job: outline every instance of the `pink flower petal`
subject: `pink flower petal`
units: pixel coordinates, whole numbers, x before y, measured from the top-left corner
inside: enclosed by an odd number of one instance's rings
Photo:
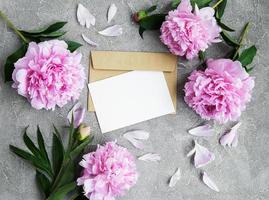
[[[156,162],[161,160],[161,158],[159,154],[149,153],[147,154],[146,154],[142,156],[139,157],[138,160],[149,162]]]
[[[104,36],[108,36],[113,37],[119,36],[123,34],[123,30],[121,26],[122,25],[114,25],[112,26],[111,26],[103,30],[98,32],[100,34]]]
[[[230,147],[236,147],[238,143],[238,136],[237,131],[240,126],[241,126],[241,122],[237,123],[236,125],[232,127],[230,131],[222,135],[220,139],[220,143],[222,146],[226,146],[226,145]]]
[[[136,139],[143,140],[147,140],[149,137],[149,133],[147,131],[141,130],[131,130],[133,131],[129,131],[124,134],[124,137],[130,137]]]
[[[210,179],[208,175],[204,172],[202,178],[203,182],[211,189],[217,192],[219,192],[220,191],[215,183]]]
[[[143,149],[144,147],[144,146],[143,142],[140,141],[131,137],[125,136],[124,138],[128,140],[132,145],[138,149]]]
[[[199,126],[188,131],[188,133],[195,136],[199,136],[210,137],[214,135],[214,130],[211,125],[207,124],[205,125]]]
[[[79,127],[79,126],[82,122],[84,118],[85,113],[85,109],[82,107],[80,103],[78,103],[73,106],[73,107],[69,112],[67,116],[67,118],[69,121],[70,124],[72,121],[72,115],[73,117],[74,122],[74,126],[75,128]]]
[[[182,12],[186,12],[190,13],[192,11],[192,7],[190,1],[191,0],[182,0],[177,9],[178,11]]]

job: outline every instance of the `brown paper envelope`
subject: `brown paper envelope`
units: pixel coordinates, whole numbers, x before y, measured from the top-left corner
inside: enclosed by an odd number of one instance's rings
[[[167,53],[156,53],[134,52],[128,52],[96,51],[92,51],[90,56],[89,75],[89,83],[101,80],[134,70],[160,71],[163,71],[166,79],[169,90],[175,109],[176,111],[177,94],[176,96],[177,88],[177,57],[171,54]],[[95,111],[93,103],[89,93],[88,102],[88,111]]]

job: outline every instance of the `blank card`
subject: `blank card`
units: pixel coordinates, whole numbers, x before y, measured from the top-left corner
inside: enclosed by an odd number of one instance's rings
[[[155,71],[133,71],[99,81],[94,82],[89,84],[89,89],[93,102],[98,120],[102,133],[104,133],[138,123],[147,120],[175,112],[173,104],[167,85],[163,72]]]

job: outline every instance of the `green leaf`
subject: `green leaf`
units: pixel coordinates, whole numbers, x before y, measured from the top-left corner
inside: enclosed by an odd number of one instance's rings
[[[56,31],[58,32],[45,33],[33,35],[24,34],[24,36],[30,39],[39,39],[39,40],[43,38],[57,38],[62,36],[67,33],[65,32],[67,31]]]
[[[223,30],[231,32],[234,32],[235,30],[229,27],[223,23],[219,20],[217,22],[218,24]]]
[[[191,0],[191,2],[194,8],[195,3],[196,4],[197,4],[198,7],[201,8],[208,6],[212,1],[213,0]]]
[[[221,19],[223,15],[227,4],[227,0],[223,0],[222,3],[220,3],[216,9],[216,17],[217,19]]]
[[[50,161],[48,156],[44,142],[44,139],[40,130],[39,125],[37,128],[37,137],[39,148],[40,151],[42,155],[47,161],[50,166]]]
[[[32,31],[28,31],[20,30],[21,33],[26,36],[27,34],[27,36],[31,36],[43,34],[47,34],[58,31],[60,29],[68,22],[57,22],[55,23],[50,25],[46,27],[39,30]]]
[[[160,28],[162,24],[165,19],[166,14],[155,14],[144,18],[139,21],[140,26],[146,30],[156,30],[160,29]]]
[[[72,159],[76,158],[85,148],[86,146],[92,142],[94,137],[89,137],[87,138],[79,145],[73,150],[71,151],[70,156]]]
[[[257,47],[256,49],[255,45],[254,45],[250,47],[249,48],[244,50],[241,54],[238,59],[238,61],[240,61],[243,66],[247,66],[247,65],[251,64],[257,52]]]
[[[25,44],[23,45],[16,51],[12,54],[8,56],[6,62],[4,66],[5,82],[12,81],[12,75],[14,68],[14,63],[18,61],[18,60],[24,56],[27,50],[28,46],[29,45]]]
[[[182,0],[173,0],[171,4],[171,8],[174,9],[176,9],[181,1]]]
[[[249,67],[251,68],[244,67],[247,73],[249,73],[255,68],[253,67]]]
[[[82,46],[83,45],[74,41],[65,41],[68,45],[68,50],[71,50],[69,51],[73,52],[78,49],[78,48]]]
[[[156,10],[157,9],[157,5],[153,5],[155,6],[152,6],[145,11],[147,14],[148,14]]]
[[[139,29],[139,34],[143,40],[143,34],[145,30],[144,28],[140,26]]]
[[[27,152],[12,145],[9,145],[11,151],[17,155],[19,157],[23,159],[31,162],[32,164],[34,161],[34,156],[31,154]]]
[[[47,200],[63,200],[66,195],[70,192],[76,188],[76,183],[74,182],[70,182],[72,183],[69,183],[61,187],[57,190],[51,194]]]
[[[199,51],[199,59],[204,62],[205,60],[205,52],[203,51]]]
[[[221,35],[224,40],[229,46],[238,47],[240,46],[238,42],[233,39],[227,32],[223,31],[222,30]]]
[[[28,136],[26,130],[25,131],[23,137],[24,142],[28,149],[37,157],[42,158],[41,152],[39,150]]]
[[[52,152],[53,166],[55,175],[56,174],[58,174],[62,165],[64,156],[64,150],[62,144],[62,143],[56,134],[53,134],[53,139]]]
[[[40,189],[44,192],[45,196],[48,197],[49,195],[49,191],[51,183],[50,182],[48,178],[43,174],[38,171],[36,171],[36,180]]]
[[[58,187],[60,187],[68,183],[69,182],[74,180],[77,166],[74,161],[75,160],[69,159],[66,163],[63,168],[63,172],[62,170],[61,175],[58,183],[57,184]]]

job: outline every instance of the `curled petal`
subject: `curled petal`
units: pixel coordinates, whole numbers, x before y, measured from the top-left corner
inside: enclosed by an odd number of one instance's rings
[[[211,125],[207,124],[205,125],[199,126],[188,131],[189,134],[196,136],[200,136],[209,137],[213,136],[214,132],[214,130]]]
[[[124,138],[128,140],[132,145],[138,149],[143,149],[144,148],[144,144],[139,140],[132,138],[133,137],[124,136]]]
[[[107,18],[108,16],[108,23],[110,23],[112,19],[113,19],[117,12],[117,8],[115,4],[113,4],[115,3],[111,4],[109,8]]]
[[[112,26],[111,26],[103,30],[98,32],[100,34],[104,36],[108,36],[113,37],[119,36],[123,34],[123,30],[121,26],[122,25],[114,25]]]
[[[210,179],[208,175],[204,172],[202,178],[203,182],[211,189],[217,192],[219,192],[220,191],[216,184]]]
[[[195,153],[194,160],[194,164],[196,168],[199,168],[204,166],[208,164],[215,159],[215,155],[206,148],[200,145],[196,142],[195,145],[196,152]]]
[[[179,167],[177,170],[170,179],[169,183],[169,187],[174,187],[179,180],[180,180],[181,176],[181,171]]]
[[[125,136],[123,137],[129,137],[141,140],[147,140],[149,137],[149,133],[147,131],[141,130],[131,130],[133,131],[129,131],[123,135]]]
[[[79,126],[82,122],[84,118],[85,113],[85,109],[82,107],[80,103],[78,103],[73,106],[73,107],[69,112],[67,116],[67,118],[69,121],[69,123],[72,123],[72,117],[73,115],[74,126],[75,128],[79,127]]]
[[[226,145],[230,147],[236,147],[238,143],[238,136],[237,131],[240,126],[241,126],[241,122],[238,123],[234,126],[232,128],[230,131],[231,132],[228,132],[221,136],[220,140],[220,144],[223,146],[227,146]]]
[[[97,47],[98,45],[98,44],[87,37],[83,34],[82,35],[83,40],[89,44],[90,45],[94,47]]]
[[[78,5],[77,14],[77,18],[80,25],[85,26],[88,28],[90,28],[91,24],[93,27],[95,24],[95,17],[91,14],[87,8],[86,8],[81,4]]]
[[[147,154],[146,154],[142,156],[139,157],[138,160],[149,162],[156,162],[161,160],[161,156],[159,154],[149,153]]]

